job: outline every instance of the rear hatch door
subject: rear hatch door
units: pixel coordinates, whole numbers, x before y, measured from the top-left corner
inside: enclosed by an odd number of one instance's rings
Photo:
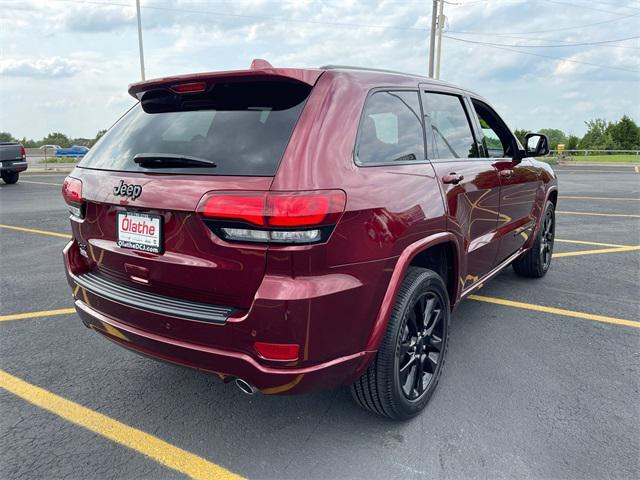
[[[198,204],[208,191],[268,191],[272,181],[311,89],[312,85],[291,77],[254,72],[250,75],[227,75],[149,82],[149,88],[138,85],[132,91],[141,101],[115,124],[81,162],[72,175],[82,181],[83,219],[74,225],[74,236],[85,252],[95,273],[113,281],[171,297],[244,309],[250,306],[265,271],[266,245],[227,243],[215,235],[197,212]]]

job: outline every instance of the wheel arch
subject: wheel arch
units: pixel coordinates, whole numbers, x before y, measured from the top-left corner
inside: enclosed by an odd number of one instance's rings
[[[557,208],[558,194],[558,190],[556,185],[551,185],[548,189],[545,195],[544,201],[540,207],[540,211],[536,220],[536,224],[531,236],[528,240],[526,244],[525,249],[531,248],[539,231],[541,222],[544,215],[545,209],[548,201],[552,202],[554,206],[554,209]]]
[[[550,191],[547,196],[547,200],[552,202],[554,204],[554,208],[557,208],[558,192],[557,188],[553,187]]]
[[[456,237],[450,232],[442,232],[422,239],[408,246],[399,257],[394,269],[367,343],[366,351],[376,351],[384,335],[393,306],[399,289],[407,270],[411,266],[418,266],[432,269],[441,275],[446,274],[445,281],[450,298],[451,307],[455,304],[459,295],[459,276],[461,255],[459,243]],[[442,255],[447,255],[445,263],[442,259]]]

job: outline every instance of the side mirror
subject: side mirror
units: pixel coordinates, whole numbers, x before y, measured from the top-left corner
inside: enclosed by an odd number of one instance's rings
[[[525,157],[533,157],[544,156],[549,153],[549,144],[547,136],[543,134],[535,133],[527,133],[525,137]]]

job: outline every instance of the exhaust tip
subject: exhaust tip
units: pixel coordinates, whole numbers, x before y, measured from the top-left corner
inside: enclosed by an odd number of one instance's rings
[[[257,389],[252,385],[244,380],[240,378],[236,378],[235,383],[238,388],[244,393],[248,395],[253,395],[256,393]]]

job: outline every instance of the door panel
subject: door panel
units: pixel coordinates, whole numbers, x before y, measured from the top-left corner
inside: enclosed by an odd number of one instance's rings
[[[539,185],[539,180],[537,170],[529,160],[525,159],[520,163],[514,166],[512,160],[500,161],[495,164],[498,170],[501,184],[500,193],[500,208],[501,216],[498,231],[500,238],[497,261],[499,262],[505,259],[522,247],[533,231],[535,224],[535,218],[533,210]]]
[[[461,264],[460,286],[464,289],[470,287],[494,267],[498,248],[497,228],[499,217],[498,209],[499,201],[499,181],[497,171],[490,162],[483,159],[475,160],[468,159],[463,161],[432,161],[437,175],[442,184],[447,205],[448,228],[457,235],[467,254],[466,264]],[[453,172],[464,177],[457,185],[442,183],[443,178]]]
[[[422,91],[423,108],[427,143],[427,155],[431,161],[441,185],[446,202],[448,228],[459,237],[459,241],[466,253],[466,259],[461,262],[459,283],[462,289],[468,288],[493,269],[498,249],[499,239],[497,235],[500,183],[497,170],[488,159],[480,157],[479,143],[473,133],[467,103],[458,92],[445,89],[436,89],[432,86],[425,87]]]
[[[500,212],[498,228],[499,245],[496,259],[496,263],[500,263],[521,248],[532,233],[535,222],[533,212],[539,181],[537,171],[529,160],[525,159],[520,162],[514,160],[520,147],[517,141],[504,122],[492,108],[480,100],[473,98],[471,102],[476,115],[478,132],[482,137],[482,149],[486,157],[491,161],[498,172],[500,183],[499,210]]]

